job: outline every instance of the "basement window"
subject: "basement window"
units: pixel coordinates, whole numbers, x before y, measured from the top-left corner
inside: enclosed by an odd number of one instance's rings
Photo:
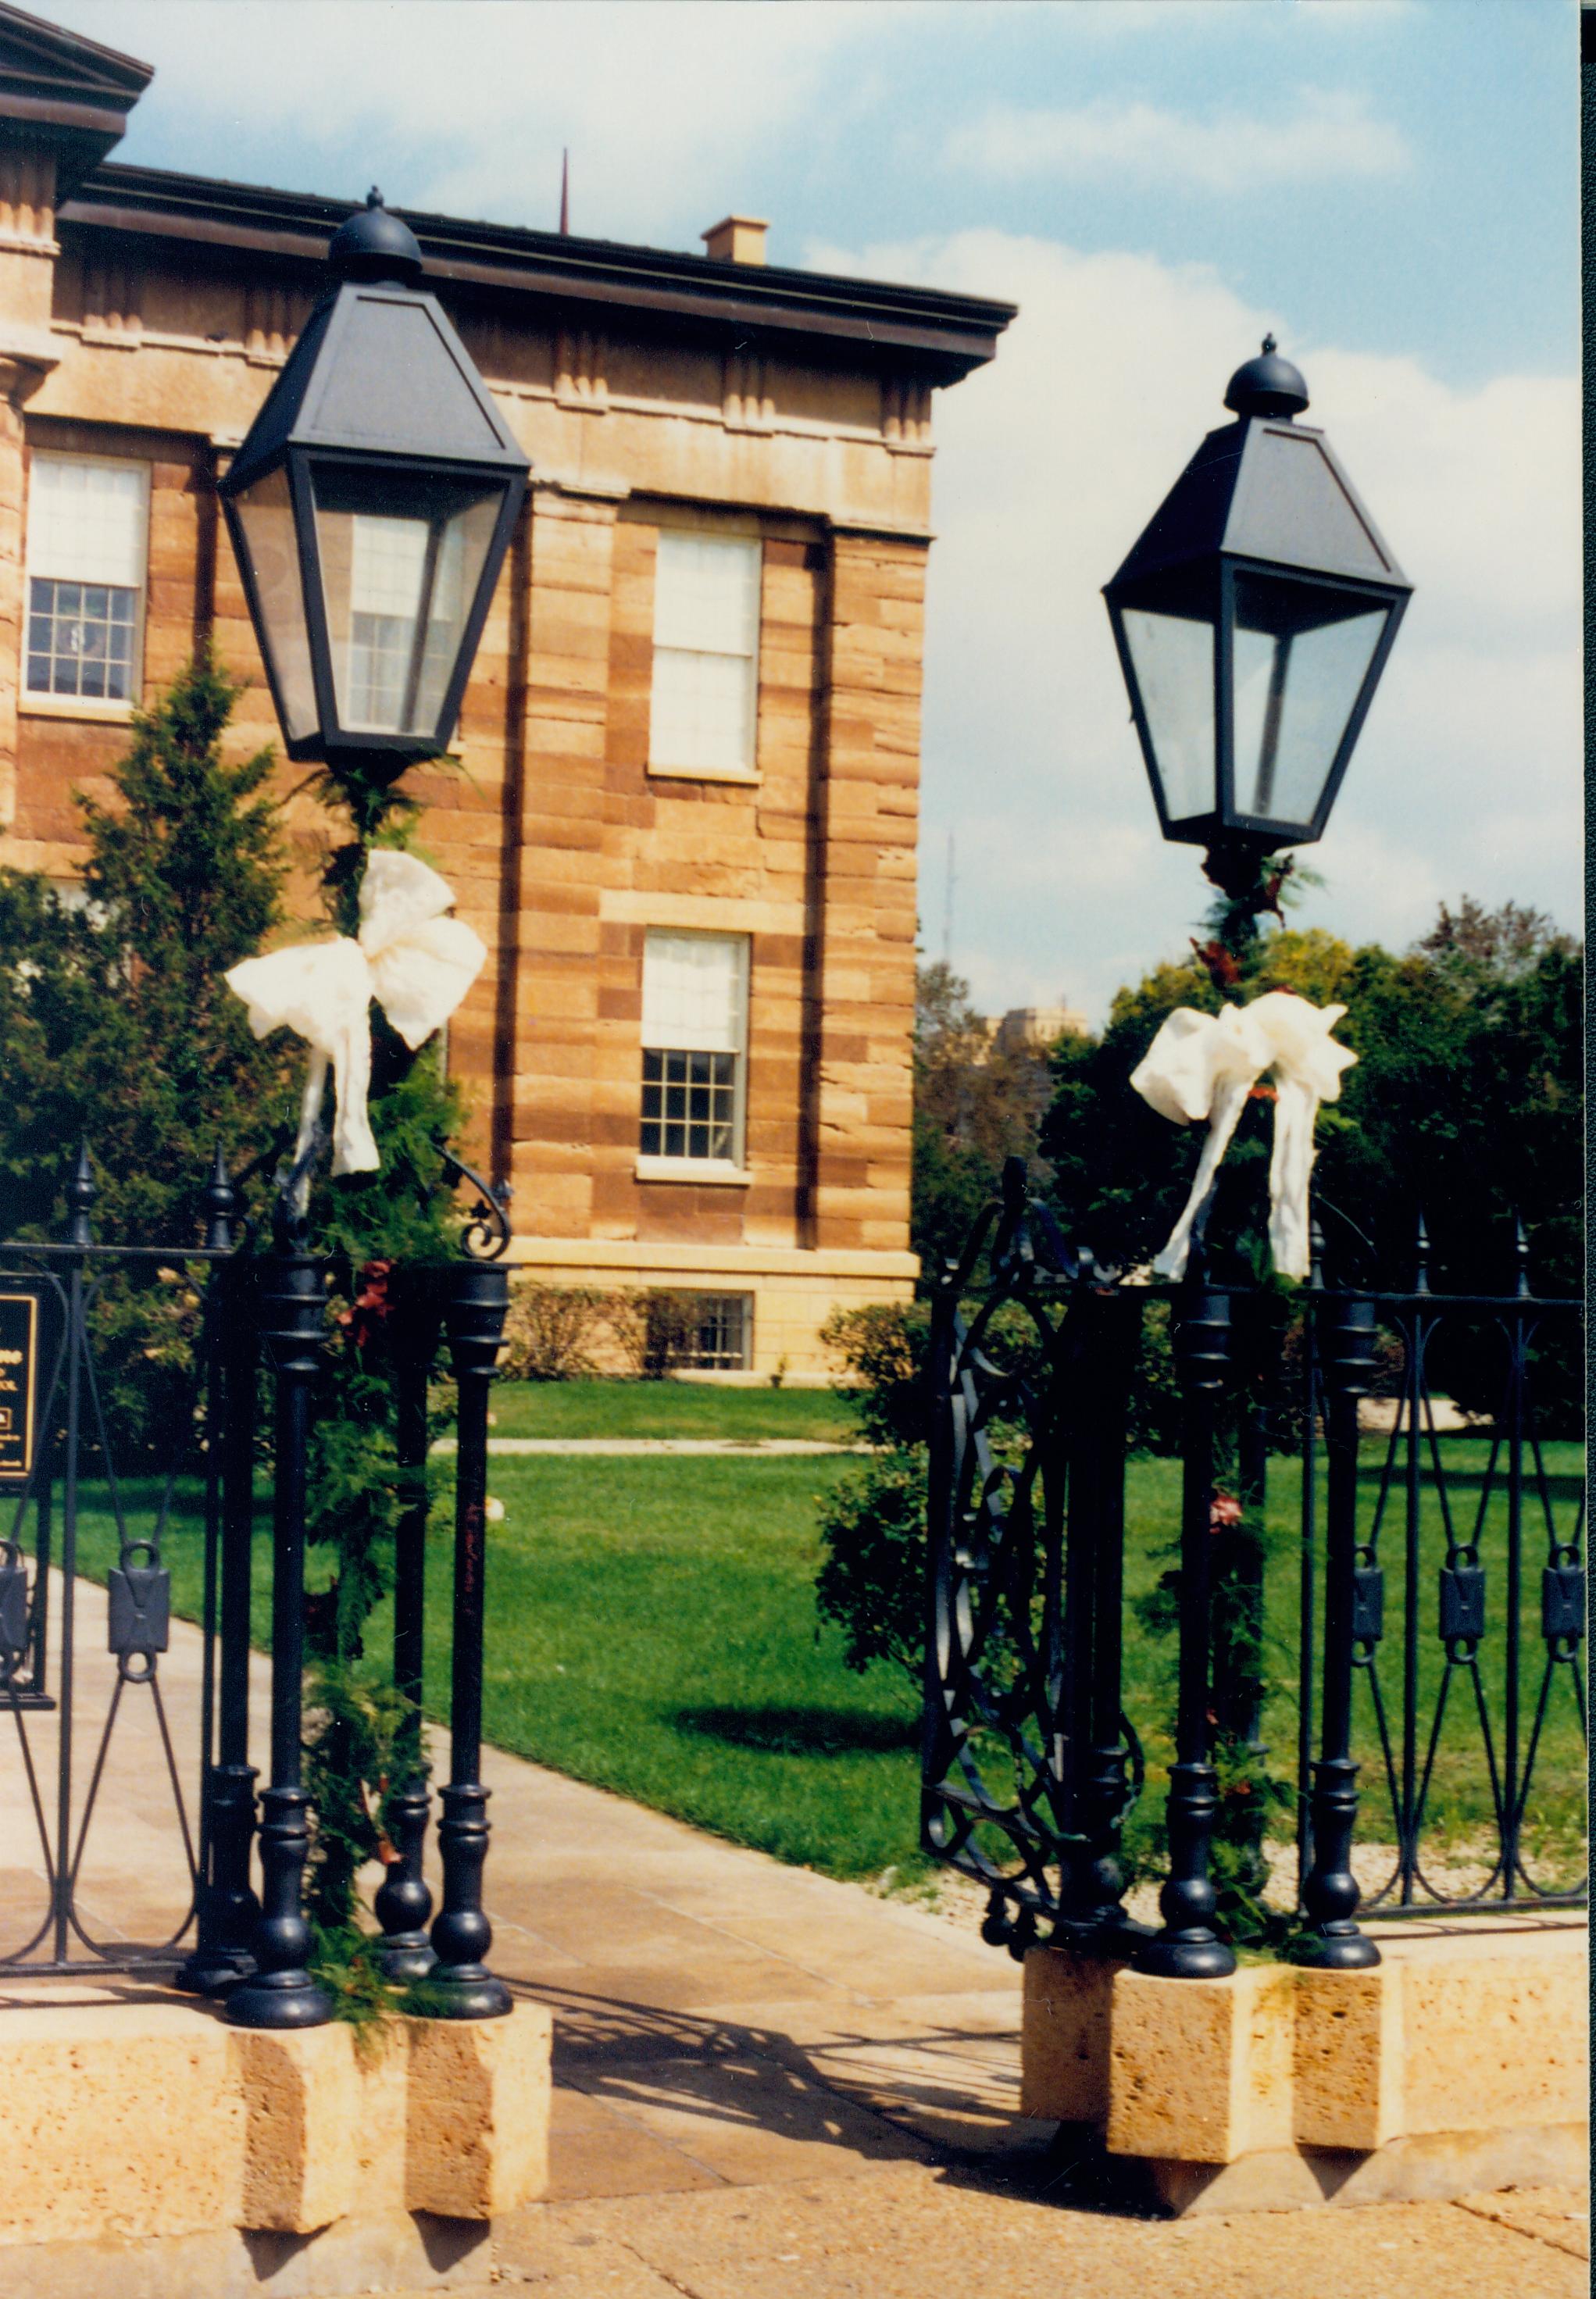
[[[659,1292],[649,1298],[646,1353],[655,1371],[747,1371],[752,1357],[753,1304],[752,1295]]]

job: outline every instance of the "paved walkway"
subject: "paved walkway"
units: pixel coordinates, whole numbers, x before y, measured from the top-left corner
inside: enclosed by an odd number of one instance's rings
[[[937,1918],[744,1850],[498,1752],[487,1761],[495,1835],[488,1872],[496,1969],[557,2015],[551,2199],[520,2212],[499,2231],[496,2286],[529,2284],[545,2299],[1143,2299],[1152,2287],[1190,2299],[1562,2299],[1585,2291],[1584,2197],[1542,2194],[1232,2220],[1155,2221],[1099,2193],[1052,2132],[1018,2116],[1019,1973],[1010,1959]],[[104,1809],[90,1835],[84,1892],[101,1933],[153,1938],[180,1892],[181,1856],[166,1821],[170,1801],[142,1719],[119,1724]],[[40,1879],[25,1824],[25,1786],[13,1752],[0,1762],[1,1908],[7,1946]],[[109,1686],[102,1594],[79,1589],[86,1655],[78,1734],[90,1761]],[[178,1623],[161,1675],[185,1771],[197,1717],[198,1636]],[[46,1756],[54,1720],[31,1718],[37,1759]],[[266,1667],[255,1675],[262,1749]]]

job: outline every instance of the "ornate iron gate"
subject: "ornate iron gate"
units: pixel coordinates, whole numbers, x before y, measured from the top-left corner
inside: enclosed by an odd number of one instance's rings
[[[1293,1422],[1300,1480],[1294,1598],[1298,1957],[1349,1965],[1377,1960],[1357,1924],[1353,1839],[1390,1847],[1391,1871],[1366,1896],[1385,1914],[1575,1904],[1584,1892],[1525,1850],[1555,1702],[1571,1702],[1584,1742],[1584,1478],[1549,1468],[1534,1405],[1537,1373],[1550,1348],[1577,1349],[1579,1304],[1534,1298],[1525,1275],[1509,1295],[1440,1295],[1431,1289],[1422,1232],[1412,1287],[1393,1292],[1327,1281],[1321,1261],[1289,1313],[1277,1292],[1211,1282],[1198,1257],[1180,1287],[1136,1284],[1068,1243],[1016,1162],[934,1299],[929,1376],[928,1578],[922,1765],[922,1836],[927,1851],[982,1883],[990,1895],[985,1936],[1018,1954],[1043,1936],[1179,1977],[1230,1969],[1209,1870],[1218,1791],[1213,1745],[1221,1725],[1261,1757],[1262,1686],[1233,1623],[1266,1617],[1258,1544],[1228,1544],[1216,1500],[1216,1447],[1232,1467],[1234,1515],[1263,1519],[1269,1458]],[[1158,1931],[1126,1917],[1121,1855],[1126,1819],[1143,1787],[1143,1739],[1166,1720],[1125,1714],[1126,1458],[1143,1322],[1153,1303],[1167,1303],[1181,1402],[1181,1499],[1162,1531],[1177,1539],[1178,1674]],[[1443,1441],[1433,1378],[1450,1365],[1494,1368],[1496,1394],[1472,1399],[1484,1461],[1461,1466]],[[1469,1762],[1486,1789],[1489,1842],[1445,1871],[1425,1855]],[[1365,1455],[1371,1390],[1389,1391],[1372,1472]],[[1468,1751],[1445,1738],[1466,1699],[1474,1719]]]
[[[0,1245],[1,1379],[0,1435],[0,1691],[15,1734],[12,1831],[0,1969],[50,1972],[92,1965],[122,1971],[174,1957],[192,1926],[212,1819],[202,1786],[212,1755],[220,1556],[228,1539],[248,1553],[254,1380],[238,1353],[237,1199],[219,1162],[207,1191],[204,1244],[106,1245],[93,1236],[94,1183],[86,1150],[68,1187],[68,1231],[62,1241]],[[129,1282],[168,1299],[191,1368],[169,1382],[156,1427],[133,1430],[108,1389],[107,1343],[118,1290]],[[161,1684],[171,1612],[170,1542],[179,1534],[197,1553],[203,1635],[198,1745],[179,1748]],[[109,1911],[148,1913],[151,1898],[167,1900],[158,1938],[103,1937],[84,1871],[100,1834],[121,1828],[121,1859],[104,1893]],[[133,1733],[159,1751],[153,1786],[136,1812],[113,1805],[106,1782],[121,1747]],[[147,1709],[147,1737],[132,1718]]]

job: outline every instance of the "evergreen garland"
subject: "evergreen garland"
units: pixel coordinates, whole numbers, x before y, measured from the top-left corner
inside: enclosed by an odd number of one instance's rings
[[[315,1181],[312,1195],[312,1246],[331,1269],[328,1339],[315,1402],[309,1463],[308,1545],[318,1567],[307,1606],[306,1782],[316,1811],[316,1833],[306,1880],[307,1912],[328,1940],[346,1944],[359,1915],[358,1872],[367,1861],[392,1858],[382,1805],[418,1742],[419,1721],[392,1685],[389,1655],[366,1652],[367,1624],[392,1586],[394,1540],[400,1515],[414,1493],[397,1461],[387,1279],[394,1264],[440,1263],[456,1253],[460,1228],[443,1152],[462,1125],[461,1095],[445,1075],[436,1039],[412,1054],[374,1004],[370,1121],[382,1160],[378,1172]],[[349,834],[333,847],[321,879],[327,917],[339,934],[358,932],[360,887],[371,851],[411,846],[420,810],[414,799],[367,768],[322,768],[312,786]],[[340,1949],[321,1972],[328,1979],[349,1961]]]

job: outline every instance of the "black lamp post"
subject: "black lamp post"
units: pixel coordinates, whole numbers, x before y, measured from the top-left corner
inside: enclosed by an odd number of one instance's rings
[[[420,282],[421,257],[412,233],[373,194],[332,238],[328,261],[338,283],[316,308],[219,488],[288,753],[293,760],[358,762],[391,781],[408,766],[439,755],[451,737],[492,593],[524,494],[528,464],[446,316]]]
[[[219,488],[289,757],[325,764],[350,795],[385,790],[410,766],[438,756],[450,741],[486,615],[525,493],[529,466],[441,307],[421,284],[419,245],[376,194],[333,237],[328,257],[337,284],[316,308]],[[333,2007],[306,1968],[310,1940],[300,1890],[310,1832],[299,1762],[307,1418],[325,1308],[321,1273],[306,1250],[302,1161],[278,1194],[275,1253],[264,1260],[262,1335],[278,1379],[271,1782],[263,1797],[262,1913],[252,1941],[255,1974],[229,1997],[229,2018],[262,2028],[320,2024]],[[432,1965],[451,2017],[484,2017],[510,2009],[508,1994],[480,1963],[492,1937],[479,1904],[487,1830],[471,1718],[479,1731],[486,1374],[474,1382],[475,1481],[461,1496],[470,1531],[455,1606],[456,1759],[444,1834],[445,1890],[436,1965],[421,1933],[430,1901],[419,1870],[427,1806],[414,1731],[399,1800],[403,1867],[382,1906],[388,1975],[412,1979]],[[396,1677],[420,1700],[420,1576],[425,1510],[411,1509],[403,1532],[395,1611]],[[402,1293],[415,1328],[403,1443],[425,1455],[425,1375],[436,1342],[437,1314]]]
[[[1321,837],[1411,592],[1324,434],[1295,421],[1309,402],[1302,376],[1266,337],[1261,354],[1235,371],[1225,398],[1236,421],[1209,433],[1104,592],[1163,837],[1206,847],[1206,875],[1234,900],[1245,901],[1258,887],[1262,860],[1276,850]]]

